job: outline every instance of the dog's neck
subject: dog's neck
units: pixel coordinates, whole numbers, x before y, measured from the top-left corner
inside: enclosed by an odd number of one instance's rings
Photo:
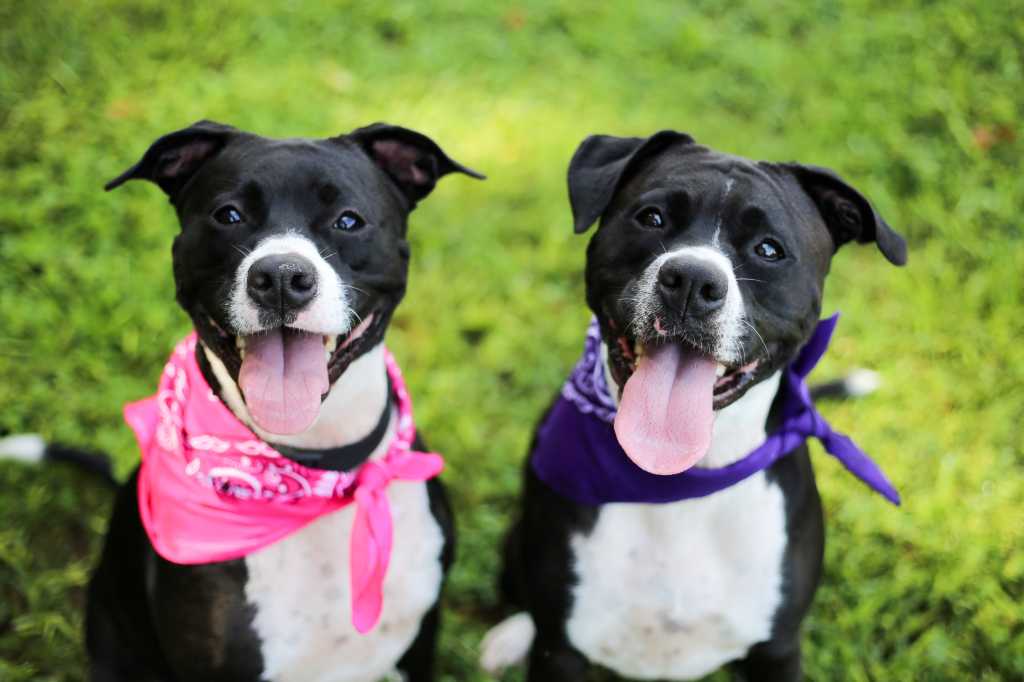
[[[391,399],[384,356],[384,344],[380,343],[354,361],[331,387],[313,424],[303,432],[292,435],[282,435],[266,432],[255,425],[236,384],[219,358],[207,348],[203,347],[204,354],[220,388],[220,398],[243,424],[250,428],[259,438],[272,444],[282,445],[298,450],[323,450],[342,447],[359,441],[372,432]],[[384,453],[393,439],[396,427],[396,420],[393,413],[387,430],[371,457],[377,457]]]
[[[766,429],[767,419],[778,390],[781,379],[781,370],[751,388],[738,400],[724,408],[715,412],[711,444],[707,453],[694,466],[701,468],[720,468],[737,462],[763,443],[767,436]],[[601,344],[601,358],[605,379],[611,395],[617,406],[619,401],[619,391],[610,371],[606,344]]]

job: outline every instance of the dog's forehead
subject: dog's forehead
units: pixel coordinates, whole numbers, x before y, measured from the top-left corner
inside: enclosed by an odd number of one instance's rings
[[[226,146],[222,151],[202,168],[188,188],[183,204],[200,206],[208,201],[239,193],[258,193],[265,200],[273,198],[301,200],[312,192],[316,193],[322,202],[330,203],[336,196],[380,196],[387,186],[376,166],[358,146],[346,140],[310,139],[306,138],[274,139],[251,135],[244,135]]]
[[[706,200],[725,200],[739,195],[751,201],[780,199],[789,189],[767,164],[743,157],[720,152],[698,145],[689,145],[661,155],[643,173],[645,183],[674,186]]]
[[[690,144],[671,148],[648,160],[617,194],[616,203],[621,207],[678,192],[690,198],[685,205],[696,210],[689,218],[727,230],[755,224],[793,237],[792,247],[824,254],[832,252],[831,242],[813,203],[794,178],[775,164],[716,151],[700,145]]]
[[[305,172],[329,174],[364,170],[373,164],[353,145],[338,141],[304,138],[274,139],[255,136],[247,136],[227,146],[218,158],[217,168],[222,172],[251,173],[255,171],[268,179],[278,178],[284,180],[291,176]]]

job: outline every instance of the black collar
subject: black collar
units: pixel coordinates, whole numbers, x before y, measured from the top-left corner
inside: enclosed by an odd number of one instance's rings
[[[344,471],[351,470],[366,461],[378,447],[385,435],[391,419],[393,403],[390,377],[388,377],[387,400],[381,415],[376,425],[370,433],[358,441],[340,447],[317,450],[300,449],[282,445],[270,444],[274,449],[284,456],[304,466],[318,469]]]

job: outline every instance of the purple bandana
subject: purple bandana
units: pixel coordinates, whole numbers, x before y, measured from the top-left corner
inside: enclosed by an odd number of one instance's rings
[[[663,476],[649,473],[641,469],[628,458],[616,439],[613,429],[616,407],[608,388],[600,355],[600,334],[596,320],[589,326],[583,355],[562,390],[561,395],[539,429],[536,446],[531,455],[531,466],[540,479],[560,494],[581,504],[594,505],[616,502],[664,503],[706,496],[725,489],[765,469],[813,436],[852,473],[895,505],[901,504],[899,494],[874,462],[847,436],[833,430],[813,405],[805,379],[824,354],[838,320],[838,314],[819,322],[813,334],[794,362],[785,369],[782,385],[784,391],[780,427],[746,457],[726,467],[710,469],[694,467],[678,474]]]

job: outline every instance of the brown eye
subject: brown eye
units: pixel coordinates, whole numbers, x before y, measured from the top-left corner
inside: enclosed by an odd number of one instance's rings
[[[241,213],[233,205],[227,205],[217,210],[214,214],[214,219],[221,224],[226,225],[238,224],[244,222]]]
[[[778,242],[772,239],[765,239],[756,245],[754,249],[756,255],[767,261],[778,261],[785,257],[782,247]]]
[[[333,228],[344,231],[354,231],[359,229],[365,225],[363,218],[353,211],[344,211],[333,224]]]
[[[664,225],[664,219],[661,212],[656,208],[652,207],[648,207],[640,210],[636,215],[635,220],[642,226],[649,229],[661,229]]]

